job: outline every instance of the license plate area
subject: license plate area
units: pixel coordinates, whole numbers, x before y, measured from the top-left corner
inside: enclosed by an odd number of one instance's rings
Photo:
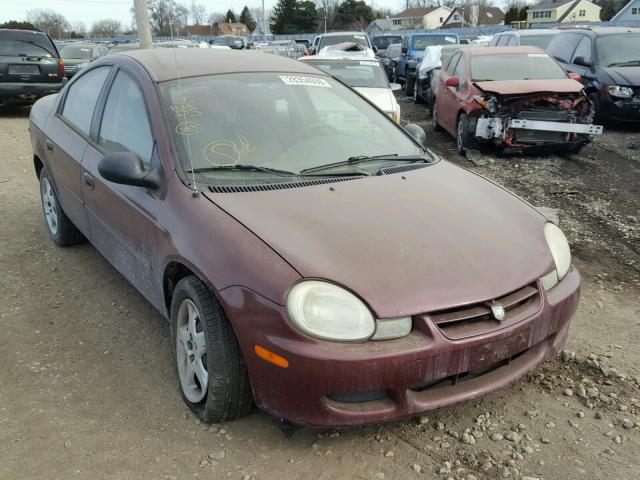
[[[38,65],[32,65],[28,64],[26,65],[14,64],[9,66],[8,74],[17,75],[40,75],[40,70]]]

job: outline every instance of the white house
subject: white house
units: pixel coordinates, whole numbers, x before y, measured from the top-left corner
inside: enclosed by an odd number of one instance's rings
[[[527,12],[527,20],[529,24],[542,23],[564,23],[587,22],[599,22],[601,7],[587,0],[544,0],[536,5],[532,5]]]
[[[453,9],[444,6],[439,7],[419,8],[410,8],[390,18],[392,30],[424,29],[429,30],[434,30],[440,28]]]

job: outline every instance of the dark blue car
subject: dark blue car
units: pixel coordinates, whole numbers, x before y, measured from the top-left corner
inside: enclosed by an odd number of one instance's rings
[[[401,54],[400,60],[395,73],[394,83],[404,84],[407,96],[413,96],[413,91],[415,83],[415,74],[417,65],[422,58],[426,47],[437,45],[459,44],[460,40],[458,35],[453,33],[422,33],[411,33],[403,35]]]

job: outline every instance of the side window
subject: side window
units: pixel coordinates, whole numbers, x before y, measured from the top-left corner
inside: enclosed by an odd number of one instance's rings
[[[517,40],[515,36],[514,35],[510,35],[508,41],[506,45],[509,46],[517,46]]]
[[[443,64],[443,70],[447,72],[448,74],[453,75],[452,71],[453,72],[461,56],[461,53],[457,53],[457,54],[453,56],[447,64],[446,67]]]
[[[61,114],[63,118],[73,125],[80,131],[86,135],[89,135],[90,129],[95,107],[102,88],[111,67],[107,66],[96,68],[85,73],[74,82],[69,88]]]
[[[572,57],[572,55],[578,43],[583,36],[579,34],[569,33],[564,34],[559,34],[554,37],[547,51],[551,55],[561,62],[568,63]]]
[[[112,85],[106,102],[101,124],[99,138],[99,145],[108,153],[120,151],[128,151],[138,155],[145,164],[150,164],[153,146],[153,141],[147,111],[142,92],[134,79],[123,71],[119,71]]]
[[[591,39],[587,36],[583,36],[575,51],[573,55],[572,62],[573,64],[576,57],[583,57],[586,62],[592,62],[592,44]]]
[[[508,43],[510,36],[511,35],[501,35],[496,45],[497,46],[504,46]]]
[[[461,54],[458,62],[453,71],[452,75],[454,76],[458,76],[460,80],[460,85],[463,85],[465,82],[465,60],[463,55]]]

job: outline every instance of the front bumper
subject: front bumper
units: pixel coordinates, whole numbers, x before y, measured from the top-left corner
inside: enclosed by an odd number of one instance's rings
[[[615,99],[611,97],[608,97],[600,101],[599,106],[601,110],[599,113],[604,118],[616,121],[625,122],[640,122],[640,94],[628,99]]]
[[[510,119],[505,123],[502,118],[482,116],[477,119],[475,134],[477,138],[485,140],[496,138],[500,139],[505,137],[509,130],[528,130],[548,132],[556,132],[592,135],[597,135],[602,134],[603,127],[598,125],[547,121],[523,119]]]
[[[7,104],[34,101],[42,97],[52,94],[58,93],[67,82],[65,77],[62,81],[55,83],[28,83],[0,82],[0,104]]]
[[[448,339],[427,316],[415,316],[412,334],[401,339],[374,342],[346,343],[319,341],[301,334],[288,323],[284,309],[246,289],[234,287],[219,292],[237,335],[246,361],[257,405],[269,413],[296,423],[314,427],[341,427],[383,422],[410,416],[481,397],[515,382],[562,348],[566,340],[570,320],[578,305],[580,282],[579,273],[573,268],[564,280],[548,292],[542,292],[540,307],[536,313],[512,325],[488,333],[455,340]],[[286,358],[290,366],[284,369],[263,361],[253,352],[256,343]]]

